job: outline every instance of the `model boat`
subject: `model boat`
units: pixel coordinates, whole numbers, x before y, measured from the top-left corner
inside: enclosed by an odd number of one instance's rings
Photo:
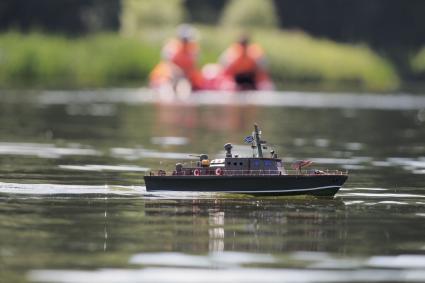
[[[206,154],[201,154],[198,161],[188,166],[178,163],[172,173],[161,169],[144,176],[147,191],[173,191],[230,193],[256,195],[302,195],[325,196],[334,196],[348,178],[348,173],[338,170],[322,170],[304,169],[313,162],[306,160],[301,160],[292,164],[292,170],[286,170],[274,150],[270,151],[270,157],[263,156],[263,150],[267,149],[266,142],[261,139],[261,132],[256,124],[252,134],[244,139],[245,143],[250,143],[253,150],[253,155],[248,157],[240,157],[232,153],[232,147],[230,143],[225,144],[225,158],[210,160]]]

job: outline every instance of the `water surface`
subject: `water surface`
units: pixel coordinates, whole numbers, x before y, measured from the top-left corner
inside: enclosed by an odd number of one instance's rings
[[[420,96],[399,95],[383,96],[370,95],[303,93],[268,93],[237,95],[214,93],[202,93],[185,100],[167,98],[161,102],[152,94],[143,90],[101,90],[70,92],[2,92],[0,96],[0,282],[425,282],[425,276],[425,100]],[[173,169],[175,162],[191,162],[191,154],[207,153],[212,157],[224,156],[223,145],[227,142],[234,143],[234,151],[249,156],[251,149],[243,145],[243,138],[250,133],[254,122],[260,124],[265,138],[283,158],[286,166],[296,159],[312,159],[316,169],[346,169],[351,173],[348,181],[333,200],[307,197],[253,197],[199,193],[148,193],[144,187],[143,174],[149,170],[161,168]]]

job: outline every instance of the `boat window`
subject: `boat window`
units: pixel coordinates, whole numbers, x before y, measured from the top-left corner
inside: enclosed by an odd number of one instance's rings
[[[259,167],[260,163],[259,164],[259,160],[254,160],[254,165],[255,167]]]
[[[232,162],[227,162],[228,165],[232,164],[230,163]]]
[[[237,162],[234,162],[234,165],[237,166]]]
[[[272,166],[272,162],[270,160],[266,160],[264,163],[265,166],[268,167]]]
[[[241,167],[243,164],[241,161],[240,163]]]

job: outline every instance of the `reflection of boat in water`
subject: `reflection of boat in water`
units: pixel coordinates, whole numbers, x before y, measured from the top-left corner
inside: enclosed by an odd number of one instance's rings
[[[152,172],[144,177],[146,184],[147,191],[185,191],[231,193],[240,193],[254,195],[299,195],[334,196],[349,176],[344,172],[339,171],[301,170],[304,166],[312,164],[307,161],[294,163],[297,170],[287,172],[282,165],[282,161],[272,149],[270,157],[263,157],[263,149],[266,149],[265,142],[260,138],[261,133],[256,124],[254,134],[245,138],[245,142],[251,143],[251,148],[257,152],[251,157],[240,157],[231,153],[232,144],[225,144],[226,155],[225,159],[215,159],[210,161],[205,154],[199,155],[200,159],[196,164],[186,167],[178,162],[174,171],[169,173],[160,169],[156,174]]]

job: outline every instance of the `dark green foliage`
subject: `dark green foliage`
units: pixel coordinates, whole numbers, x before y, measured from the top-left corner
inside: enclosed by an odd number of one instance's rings
[[[118,30],[119,26],[120,0],[39,0],[35,1],[23,0],[2,0],[0,3],[0,30],[4,30],[13,29],[23,31],[41,30],[45,32],[50,32],[72,34],[74,35],[88,32],[110,30]]]
[[[226,0],[203,1],[195,0],[185,0],[184,4],[187,11],[187,20],[193,22],[213,24],[217,24],[220,17],[221,12],[224,7]]]

